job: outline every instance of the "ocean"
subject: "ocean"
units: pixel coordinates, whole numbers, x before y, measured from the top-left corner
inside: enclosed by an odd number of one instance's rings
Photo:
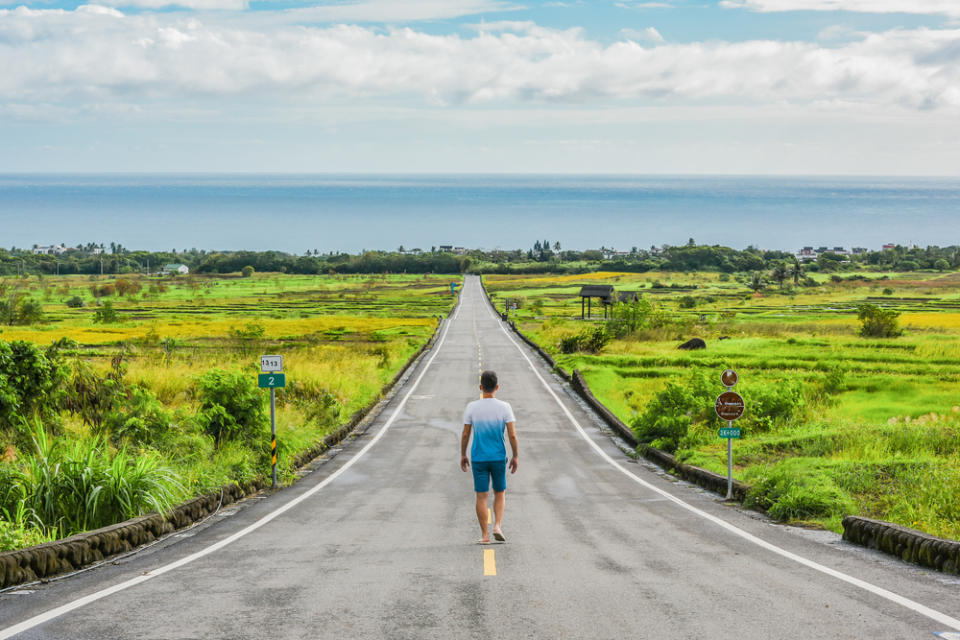
[[[688,242],[792,250],[808,245],[878,248],[887,243],[947,246],[960,243],[960,178],[862,178],[695,176],[440,175],[173,175],[169,174],[51,175],[0,175],[0,247],[118,242],[129,249],[281,250],[299,254],[307,250],[356,252],[365,249],[429,248],[444,245],[491,249],[529,248],[539,239],[574,249],[607,247],[622,250]]]

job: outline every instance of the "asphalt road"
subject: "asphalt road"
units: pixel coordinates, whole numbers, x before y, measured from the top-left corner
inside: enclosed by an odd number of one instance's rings
[[[835,534],[778,526],[625,456],[595,419],[537,359],[502,328],[471,277],[439,343],[422,360],[370,429],[287,490],[225,510],[205,524],[124,560],[64,580],[0,595],[0,637],[75,639],[142,638],[758,638],[932,638],[934,632],[960,631],[960,580],[904,564],[841,542]],[[470,474],[459,471],[459,438],[463,405],[476,397],[479,367],[498,371],[502,398],[514,405],[520,446],[520,470],[508,479],[504,544],[479,547]]]

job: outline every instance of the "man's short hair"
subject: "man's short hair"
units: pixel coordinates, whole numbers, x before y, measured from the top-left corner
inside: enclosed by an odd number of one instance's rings
[[[480,379],[481,388],[485,392],[489,393],[495,391],[498,385],[498,379],[495,372],[487,370],[482,372]]]

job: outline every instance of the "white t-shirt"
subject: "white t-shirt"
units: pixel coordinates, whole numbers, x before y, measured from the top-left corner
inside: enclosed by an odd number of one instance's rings
[[[504,439],[506,423],[516,421],[510,404],[494,398],[481,398],[468,404],[464,413],[463,424],[472,424],[473,436],[473,442],[471,450],[471,459],[475,461],[506,461],[506,450]]]

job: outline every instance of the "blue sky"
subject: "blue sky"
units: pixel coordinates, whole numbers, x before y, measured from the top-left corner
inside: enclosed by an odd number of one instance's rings
[[[659,0],[516,2],[505,0],[365,0],[330,2],[215,0],[0,1],[0,172],[128,171],[636,173],[957,175],[960,164],[960,4],[957,0]]]

